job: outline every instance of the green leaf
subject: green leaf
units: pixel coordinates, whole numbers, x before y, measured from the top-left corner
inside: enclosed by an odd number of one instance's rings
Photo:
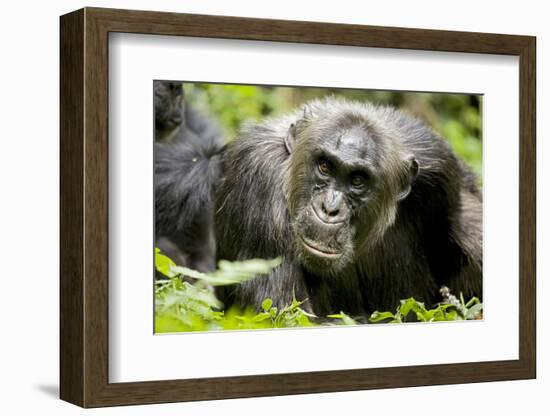
[[[481,303],[478,297],[473,297],[464,305],[466,308],[470,308],[472,306],[476,304],[480,304]]]
[[[271,319],[271,315],[269,313],[265,312],[261,313],[260,313],[253,317],[252,320],[254,322],[259,322]]]
[[[268,298],[266,298],[262,303],[262,309],[267,312],[268,311],[269,311],[273,303],[272,299]]]
[[[357,322],[352,318],[346,314],[342,311],[341,310],[339,314],[335,314],[327,315],[328,318],[335,319],[340,319],[344,325],[357,325]]]
[[[171,269],[177,265],[168,257],[162,254],[159,248],[155,248],[155,266],[157,271],[168,277],[173,277],[177,274]]]
[[[301,308],[298,308],[298,311],[305,316],[312,318],[316,318],[318,317],[314,314],[310,313],[306,311]],[[303,303],[302,301],[301,303]]]
[[[403,318],[406,318],[409,312],[415,307],[417,303],[415,299],[411,297],[405,300],[401,300],[400,313],[401,313]]]
[[[270,273],[273,269],[281,264],[282,259],[281,257],[270,260],[255,259],[235,262],[231,262],[223,260],[218,263],[218,270],[212,273],[205,274],[182,266],[172,266],[171,270],[176,274],[203,281],[213,286],[222,286],[240,283],[254,278],[258,275]]]
[[[389,311],[385,312],[380,312],[376,311],[371,314],[369,321],[374,323],[376,322],[380,322],[387,319],[395,319],[395,315]]]
[[[477,315],[481,313],[483,310],[483,303],[478,303],[474,305],[468,310],[468,311],[466,315],[466,319],[476,319]]]
[[[437,316],[434,320],[439,321],[452,321],[461,320],[463,319],[456,309],[453,308],[446,311],[442,314]]]

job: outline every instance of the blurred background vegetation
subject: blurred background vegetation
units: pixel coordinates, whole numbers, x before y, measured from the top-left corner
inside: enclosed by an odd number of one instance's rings
[[[261,119],[267,116],[276,116],[292,110],[308,100],[329,95],[334,95],[360,101],[368,101],[379,104],[395,106],[423,120],[437,132],[448,140],[458,155],[470,165],[477,174],[482,174],[482,128],[481,113],[482,97],[477,95],[438,93],[424,93],[322,88],[304,88],[194,83],[184,83],[185,99],[197,109],[220,121],[227,141],[232,140],[236,135],[242,123]]]

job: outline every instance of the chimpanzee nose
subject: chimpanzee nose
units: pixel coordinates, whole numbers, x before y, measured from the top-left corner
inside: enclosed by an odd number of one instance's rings
[[[348,218],[349,210],[341,192],[328,190],[324,195],[319,195],[314,202],[313,207],[319,219],[325,223],[334,224],[342,222]]]
[[[332,204],[328,203],[325,201],[322,202],[322,207],[323,213],[330,217],[334,217],[338,215],[340,208],[339,210],[339,205]]]

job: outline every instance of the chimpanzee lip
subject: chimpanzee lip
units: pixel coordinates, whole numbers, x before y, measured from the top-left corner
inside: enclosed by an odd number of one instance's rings
[[[339,252],[323,247],[321,247],[315,244],[310,240],[302,237],[302,241],[305,247],[313,254],[319,257],[332,258],[337,258],[341,256],[343,252]]]

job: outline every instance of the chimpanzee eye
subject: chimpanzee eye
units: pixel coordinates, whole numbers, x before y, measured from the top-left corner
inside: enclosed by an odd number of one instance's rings
[[[328,175],[330,172],[331,168],[330,163],[327,159],[323,158],[320,158],[317,163],[317,166],[320,173],[324,175]]]
[[[351,181],[352,186],[353,186],[356,188],[360,188],[364,186],[366,179],[363,175],[357,174],[352,176]]]

